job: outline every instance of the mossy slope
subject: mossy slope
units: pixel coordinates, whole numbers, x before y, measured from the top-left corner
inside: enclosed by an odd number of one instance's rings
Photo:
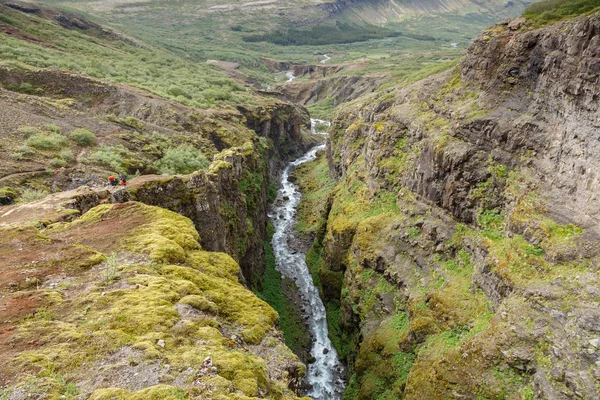
[[[75,222],[54,225],[32,236],[27,229],[4,231],[11,239],[0,246],[37,246],[32,258],[43,260],[53,254],[68,252],[75,246],[85,246],[101,255],[83,267],[71,268],[69,258],[63,258],[60,268],[41,278],[33,288],[12,290],[7,306],[16,305],[15,300],[27,296],[38,299],[36,306],[18,314],[6,327],[9,341],[2,341],[5,366],[11,373],[1,376],[6,387],[1,394],[40,393],[52,398],[70,398],[77,395],[90,395],[93,399],[126,398],[216,398],[296,398],[286,385],[304,373],[304,367],[282,341],[281,334],[276,330],[277,313],[238,282],[239,267],[227,254],[202,251],[198,241],[198,235],[190,219],[160,208],[131,202],[123,204],[98,206]],[[33,274],[37,262],[33,260],[30,265],[35,265],[24,275]],[[210,356],[213,364],[204,362]]]

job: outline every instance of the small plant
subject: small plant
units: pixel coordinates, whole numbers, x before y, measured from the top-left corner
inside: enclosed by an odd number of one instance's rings
[[[27,138],[31,138],[30,137],[40,133],[40,130],[34,127],[30,126],[24,126],[17,129],[17,132],[21,134]]]
[[[12,155],[15,160],[22,160],[25,156],[29,156],[33,154],[34,152],[30,147],[26,146],[22,146]]]
[[[75,156],[73,152],[74,151],[68,150],[70,149],[66,149],[60,152],[60,157],[67,163],[71,163],[75,160]]]
[[[109,282],[115,279],[118,275],[118,268],[117,253],[113,251],[107,258],[105,262],[106,267],[102,274],[102,280],[105,282]]]
[[[71,139],[75,141],[78,145],[83,146],[91,146],[95,144],[95,140],[96,138],[94,133],[86,129],[75,129],[70,135]]]
[[[40,200],[46,197],[48,193],[45,192],[40,190],[32,189],[26,189],[21,193],[20,200],[20,201],[24,203],[28,203]]]
[[[58,158],[54,158],[50,161],[50,165],[55,168],[59,168],[67,166],[68,164],[65,160]]]
[[[171,148],[167,149],[163,157],[156,163],[156,167],[161,174],[186,174],[208,167],[210,163],[209,162],[202,152],[190,145],[186,144],[183,144],[175,148]]]
[[[36,134],[30,137],[27,141],[27,145],[31,146],[31,147],[44,150],[58,150],[66,145],[66,141],[64,137],[58,134],[54,133],[49,135],[41,134]]]
[[[47,124],[45,127],[46,130],[53,133],[59,134],[63,131],[62,130],[58,125],[54,124]]]

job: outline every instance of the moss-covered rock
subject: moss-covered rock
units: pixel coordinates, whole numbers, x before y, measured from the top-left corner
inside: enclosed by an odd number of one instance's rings
[[[300,362],[285,346],[276,330],[277,312],[238,282],[239,266],[227,254],[202,251],[198,242],[199,236],[190,220],[170,211],[138,203],[97,206],[74,223],[64,223],[39,232],[32,228],[15,228],[3,231],[0,252],[17,243],[35,247],[36,251],[31,257],[44,257],[51,251],[72,253],[72,257],[63,257],[59,270],[51,269],[31,288],[17,288],[6,305],[14,317],[9,323],[11,341],[18,347],[3,348],[3,359],[15,373],[8,377],[6,393],[13,391],[30,393],[33,384],[53,399],[72,392],[96,399],[123,398],[203,398],[228,399],[295,397],[287,387],[288,373]],[[36,304],[26,310],[16,302],[26,294],[35,295]],[[274,358],[259,346],[264,340],[278,356]],[[82,268],[83,264],[93,264],[92,269]],[[86,261],[89,253],[94,262]],[[211,367],[204,367],[208,358]]]

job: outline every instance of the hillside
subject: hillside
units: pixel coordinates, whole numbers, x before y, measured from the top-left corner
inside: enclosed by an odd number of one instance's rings
[[[285,69],[277,76],[272,75],[261,59],[265,57],[285,62],[300,62],[318,65],[323,59],[322,54],[330,54],[332,64],[354,64],[367,61],[360,69],[364,73],[393,69],[409,53],[415,69],[444,60],[455,59],[482,28],[503,18],[518,16],[526,3],[519,1],[425,0],[400,2],[388,0],[367,1],[321,0],[286,1],[282,0],[249,2],[228,0],[220,1],[140,2],[136,0],[111,2],[67,1],[53,0],[51,4],[88,13],[101,22],[155,45],[196,61],[218,60],[235,63],[234,70],[247,81],[266,87],[278,81],[285,81]],[[277,44],[282,38],[297,39],[301,37],[307,39],[290,46]],[[341,32],[338,28],[340,23],[347,28]],[[333,40],[342,37],[344,42]],[[364,42],[371,37],[375,39]]]
[[[533,9],[527,17],[487,28],[475,41],[457,67],[411,85],[398,85],[344,106],[336,116],[325,156],[299,170],[296,177],[308,195],[299,212],[299,232],[315,240],[306,258],[327,303],[330,328],[339,353],[344,356],[351,375],[345,399],[445,399],[449,398],[594,399],[600,395],[599,343],[600,231],[598,192],[599,63],[600,18],[596,4],[579,13],[566,11],[571,3],[554,2],[566,8]]]

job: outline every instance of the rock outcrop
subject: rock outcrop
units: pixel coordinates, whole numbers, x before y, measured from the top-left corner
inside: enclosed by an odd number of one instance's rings
[[[327,162],[335,187],[323,212],[324,220],[308,258],[332,310],[340,307],[340,317],[330,316],[338,350],[346,359],[352,375],[346,396],[360,399],[383,398],[429,399],[510,397],[556,399],[599,397],[600,365],[595,339],[597,335],[600,252],[598,153],[600,77],[599,62],[600,16],[594,14],[534,30],[521,19],[489,28],[473,43],[458,68],[411,85],[381,92],[342,108],[330,134]]]

